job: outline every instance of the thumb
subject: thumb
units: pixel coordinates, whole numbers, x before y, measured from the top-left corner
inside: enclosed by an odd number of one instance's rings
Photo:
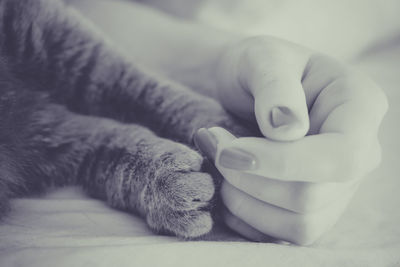
[[[284,141],[289,141],[299,139],[305,136],[309,129],[309,120],[305,94],[301,82],[301,77],[296,77],[296,74],[285,71],[281,71],[278,69],[268,75],[263,74],[253,76],[253,82],[249,84],[249,88],[253,95],[254,99],[254,110],[257,122],[263,135],[273,140]],[[286,69],[291,68],[288,65]]]

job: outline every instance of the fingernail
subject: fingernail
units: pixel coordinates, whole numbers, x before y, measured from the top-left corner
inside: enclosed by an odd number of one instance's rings
[[[218,142],[216,138],[211,132],[204,128],[200,128],[195,134],[194,138],[194,142],[198,149],[199,149],[205,154],[207,158],[212,159],[216,158],[215,157]]]
[[[237,148],[227,148],[222,150],[219,159],[219,164],[224,167],[227,168],[238,170],[251,170],[256,168],[256,161],[255,157],[251,154],[241,149]]]
[[[288,125],[292,125],[297,122],[298,122],[298,119],[292,111],[292,110],[287,107],[283,106],[276,106],[271,109],[270,114],[270,121],[271,125],[275,128],[277,128]]]

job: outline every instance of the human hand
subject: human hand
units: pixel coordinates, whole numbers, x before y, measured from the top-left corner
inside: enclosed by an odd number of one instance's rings
[[[371,80],[347,66],[329,57],[302,46],[283,40],[269,36],[259,36],[245,39],[227,47],[220,58],[215,77],[220,101],[227,110],[242,118],[252,121],[256,121],[264,135],[273,140],[288,141],[298,139],[307,134],[314,134],[319,132],[331,111],[348,98],[352,101],[334,112],[359,112],[354,115],[363,120],[357,123],[369,120],[369,116],[374,110],[367,111],[363,116],[364,109],[370,109],[370,104],[372,99],[376,109],[384,110],[374,115],[375,123],[379,124],[387,107],[386,98],[381,89],[376,86]],[[342,122],[343,127],[351,128],[352,124],[348,119]],[[361,127],[356,127],[351,131],[360,130],[366,133]]]
[[[223,214],[224,221],[231,229],[252,240],[259,241],[269,241],[273,238],[280,240],[284,240],[303,245],[311,244],[330,228],[337,220],[344,210],[358,186],[360,179],[355,179],[343,182],[320,182],[288,181],[270,178],[266,175],[256,175],[249,172],[237,170],[245,164],[256,166],[264,162],[256,163],[256,158],[260,158],[268,164],[269,158],[264,157],[264,149],[270,150],[269,145],[275,146],[266,139],[258,138],[237,138],[222,128],[214,127],[207,130],[202,128],[196,135],[196,145],[213,161],[224,178],[221,188],[221,195],[225,208]],[[220,154],[237,154],[236,159],[226,161],[226,157]],[[271,168],[281,170],[282,164],[278,163]],[[237,151],[237,143],[246,148]],[[272,150],[269,154],[274,157]],[[281,163],[285,164],[284,158]],[[247,156],[255,157],[251,159]],[[279,150],[278,146],[274,149]]]
[[[269,236],[299,244],[309,244],[315,241],[334,224],[348,203],[362,177],[375,168],[380,163],[380,147],[377,136],[380,123],[387,109],[387,100],[382,91],[371,81],[361,74],[328,57],[284,41],[259,38],[255,44],[246,44],[227,53],[226,62],[222,62],[221,81],[221,100],[227,109],[242,117],[249,119],[255,118],[262,132],[268,138],[235,138],[222,128],[213,128],[199,131],[196,136],[196,143],[210,158],[215,159],[215,164],[225,179],[221,191],[222,199],[228,211],[223,215],[228,226],[250,239],[262,240]],[[284,107],[280,116],[269,115],[272,107]],[[277,142],[282,140],[290,142]]]

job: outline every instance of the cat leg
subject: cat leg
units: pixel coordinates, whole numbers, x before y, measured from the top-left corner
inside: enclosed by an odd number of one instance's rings
[[[45,95],[22,89],[8,89],[3,86],[0,95],[0,110],[3,115],[0,119],[0,157],[2,164],[0,171],[0,200],[9,196],[2,191],[2,183],[7,183],[9,192],[20,193],[35,191],[48,187],[80,183],[91,196],[107,201],[110,206],[139,214],[145,218],[149,226],[158,233],[171,233],[184,238],[191,238],[203,235],[211,230],[212,222],[210,211],[210,203],[214,193],[214,185],[211,176],[200,171],[203,159],[198,153],[186,146],[157,136],[143,126],[131,124],[125,124],[109,119],[75,114],[67,110],[62,106],[49,103]],[[18,183],[17,187],[6,181],[13,176]]]
[[[135,125],[123,125],[112,121],[113,126],[109,125],[96,129],[103,135],[107,135],[107,142],[103,143],[85,155],[78,172],[78,178],[86,190],[91,196],[106,200],[112,207],[137,213],[143,216],[150,227],[157,233],[170,233],[185,238],[192,238],[204,235],[212,229],[212,219],[210,213],[210,203],[214,193],[213,179],[207,174],[200,171],[203,159],[198,153],[184,145],[165,139],[157,137],[150,131],[141,126]],[[107,119],[101,119],[102,123],[111,124]]]
[[[0,45],[2,57],[6,59],[10,68],[14,70],[18,78],[29,84],[37,84],[36,89],[49,91],[54,100],[79,113],[108,117],[127,122],[138,123],[150,128],[159,135],[192,145],[194,131],[202,127],[221,126],[238,135],[254,135],[258,129],[245,126],[226,112],[217,101],[197,94],[184,87],[151,74],[139,68],[127,59],[99,32],[93,27],[89,25],[88,21],[72,9],[55,0],[0,0]]]
[[[1,170],[5,167],[1,166],[0,173],[0,219],[1,219],[3,215],[9,211],[9,198],[11,195],[11,190],[9,189],[13,180],[8,176],[4,170]],[[4,161],[2,158],[1,160],[2,164]]]

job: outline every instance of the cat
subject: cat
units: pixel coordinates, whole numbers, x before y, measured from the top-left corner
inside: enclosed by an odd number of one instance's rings
[[[106,201],[112,207],[137,214],[144,218],[151,229],[160,234],[171,234],[183,238],[197,238],[209,233],[213,225],[212,212],[220,179],[217,174],[211,175],[203,156],[194,148],[193,135],[201,127],[222,126],[238,136],[252,135],[256,131],[226,112],[216,100],[200,95],[194,91],[143,70],[122,56],[112,43],[75,11],[58,0],[0,0],[0,215],[7,214],[9,198],[35,192],[42,192],[46,187],[80,184],[90,196]]]

